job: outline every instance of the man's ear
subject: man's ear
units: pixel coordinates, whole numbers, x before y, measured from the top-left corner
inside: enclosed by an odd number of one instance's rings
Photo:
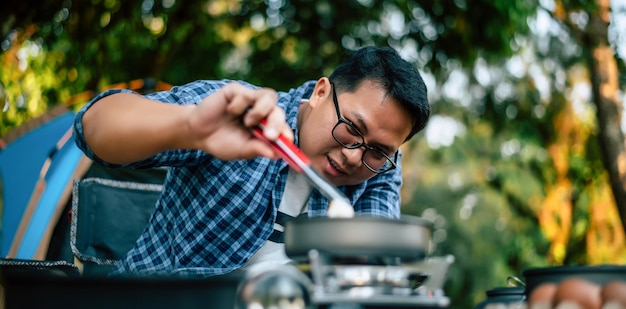
[[[321,77],[316,83],[315,87],[311,96],[308,103],[311,108],[315,108],[319,104],[323,102],[329,98],[332,94],[332,85],[330,84],[330,80],[326,77]]]

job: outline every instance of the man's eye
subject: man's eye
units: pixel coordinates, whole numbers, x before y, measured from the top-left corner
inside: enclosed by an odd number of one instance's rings
[[[375,149],[375,151],[371,151],[373,158],[376,158],[374,159],[379,160],[386,159],[385,155],[380,151],[382,150]]]
[[[362,135],[361,134],[359,130],[353,125],[355,124],[349,123],[348,128],[348,132],[353,135],[358,136]]]

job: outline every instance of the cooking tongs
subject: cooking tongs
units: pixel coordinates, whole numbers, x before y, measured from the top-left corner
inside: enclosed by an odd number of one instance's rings
[[[305,175],[309,183],[320,191],[325,196],[331,200],[331,202],[337,200],[348,201],[347,197],[336,187],[330,183],[313,169],[309,158],[293,143],[281,135],[274,141],[270,140],[264,136],[263,131],[267,120],[263,119],[260,124],[252,129],[253,134],[258,138],[267,142],[275,149],[281,158],[285,160],[294,171]]]

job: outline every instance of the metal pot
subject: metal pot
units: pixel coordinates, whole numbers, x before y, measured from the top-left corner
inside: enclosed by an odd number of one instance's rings
[[[352,218],[329,218],[325,217],[307,218],[297,218],[286,223],[284,237],[286,254],[293,258],[299,258],[306,257],[312,249],[329,254],[333,256],[344,257],[370,256],[399,258],[405,261],[412,261],[423,260],[429,252],[432,228],[432,222],[420,217],[404,215],[399,219],[389,219],[365,216],[359,216]]]
[[[486,291],[486,299],[479,303],[472,309],[502,308],[521,308],[521,304],[525,302],[525,287],[497,287],[490,290]]]
[[[601,285],[614,280],[625,280],[626,276],[626,266],[608,265],[598,265],[594,266],[565,266],[538,268],[530,269],[523,272],[526,284],[526,296],[528,297],[536,287],[543,283],[558,283],[568,278],[574,277],[584,279]]]

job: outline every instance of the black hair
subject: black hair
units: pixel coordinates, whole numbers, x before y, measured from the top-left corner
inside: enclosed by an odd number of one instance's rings
[[[393,48],[368,46],[354,52],[336,68],[329,78],[338,93],[344,91],[351,92],[355,91],[363,81],[372,81],[382,86],[388,95],[400,103],[402,107],[410,113],[413,123],[411,131],[405,141],[409,139],[424,128],[430,115],[430,108],[427,97],[427,88],[418,70],[409,62],[403,59]]]

